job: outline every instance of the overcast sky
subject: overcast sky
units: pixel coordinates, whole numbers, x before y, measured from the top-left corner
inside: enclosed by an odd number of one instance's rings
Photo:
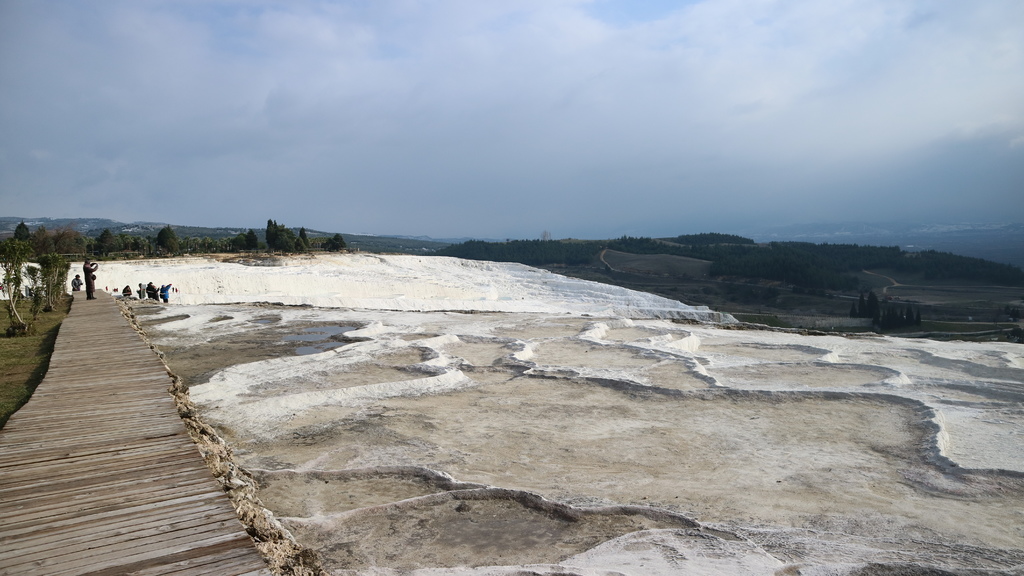
[[[262,227],[270,217],[285,225],[339,232],[497,238],[597,238],[741,230],[761,225],[832,221],[1021,222],[1024,209],[1024,3],[1020,0],[605,0],[101,1],[0,0],[0,216],[97,217],[188,225]]]

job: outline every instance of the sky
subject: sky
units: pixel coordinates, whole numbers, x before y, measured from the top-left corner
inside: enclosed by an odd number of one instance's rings
[[[329,232],[493,238],[661,236],[811,222],[1024,222],[1024,3],[1019,0],[382,0],[322,1],[0,0],[0,215],[27,217],[92,217],[198,226],[264,227],[267,220]]]

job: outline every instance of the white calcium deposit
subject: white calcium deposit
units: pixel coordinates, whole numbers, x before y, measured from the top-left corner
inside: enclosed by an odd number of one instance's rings
[[[136,292],[139,283],[170,284],[176,289],[171,298],[178,304],[209,304],[262,302],[335,308],[419,311],[459,310],[470,311],[563,313],[611,316],[684,318],[727,322],[730,318],[703,307],[694,307],[659,296],[571,278],[516,263],[482,262],[443,257],[358,254],[265,260],[239,258],[229,261],[197,258],[101,263],[96,286],[118,293],[127,285]],[[83,268],[78,263],[72,265],[69,280]]]
[[[175,371],[220,353],[222,364],[196,369],[190,392],[205,419],[233,441],[242,464],[263,476],[266,503],[301,541],[321,551],[337,573],[463,575],[873,574],[870,563],[904,563],[948,569],[1019,570],[1024,563],[1024,346],[1006,343],[943,342],[874,336],[808,336],[779,331],[726,329],[731,317],[656,296],[564,277],[530,267],[435,257],[343,255],[275,261],[275,265],[195,259],[100,264],[99,287],[170,283],[177,288],[169,304],[135,303],[141,323]],[[614,521],[638,526],[579,548],[545,548],[545,537],[569,529],[536,510],[569,505],[614,517],[623,505],[656,512],[641,523],[628,513]],[[299,336],[319,326],[352,326],[343,339],[304,355],[263,338],[260,358],[233,358],[231,350],[268,329]],[[408,470],[467,483],[464,492],[407,493]],[[506,514],[509,546],[522,548],[509,557],[472,537]],[[508,499],[481,495],[498,489],[539,496],[548,504],[509,508]],[[376,500],[361,475],[371,475],[392,498]],[[671,526],[682,516],[705,523],[700,529]],[[584,542],[586,536],[562,536],[558,542]],[[365,506],[345,507],[352,498],[365,498]]]

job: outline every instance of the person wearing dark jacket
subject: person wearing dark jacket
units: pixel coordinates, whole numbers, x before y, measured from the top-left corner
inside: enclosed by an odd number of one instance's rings
[[[95,291],[95,282],[96,278],[95,273],[98,269],[98,264],[86,259],[83,266],[83,273],[85,277],[85,283],[87,298],[89,300],[95,299],[94,293]]]
[[[158,300],[158,290],[156,286],[151,282],[146,286],[146,293],[148,298],[154,300]]]

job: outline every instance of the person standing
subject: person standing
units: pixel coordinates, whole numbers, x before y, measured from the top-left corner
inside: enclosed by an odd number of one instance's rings
[[[87,297],[88,300],[95,299],[95,282],[96,278],[95,273],[98,269],[98,264],[86,259],[83,266],[83,272],[85,276],[85,282]]]
[[[170,284],[167,285],[162,285],[159,291],[160,296],[164,304],[169,302],[169,294],[171,286]]]

